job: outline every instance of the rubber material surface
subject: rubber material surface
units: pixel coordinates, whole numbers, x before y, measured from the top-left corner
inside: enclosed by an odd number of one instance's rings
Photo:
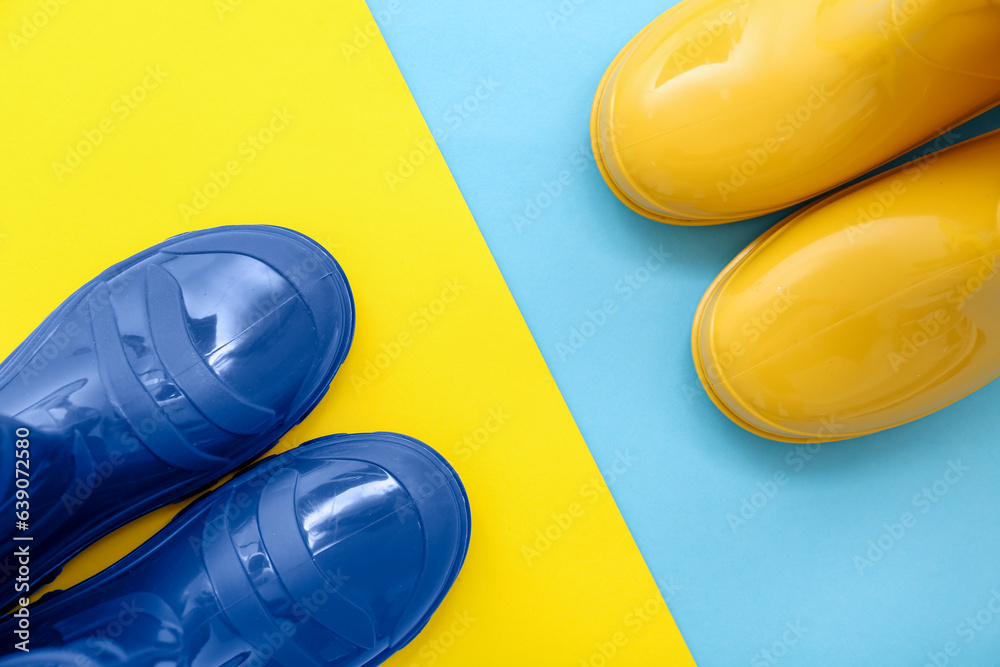
[[[1000,180],[996,177],[1000,151],[1000,133],[993,133],[918,162],[909,164],[823,200],[778,225],[741,253],[709,288],[698,309],[692,336],[695,364],[709,397],[736,423],[757,435],[789,442],[837,440],[864,435],[911,421],[943,408],[991,381],[1000,373],[1000,283],[995,281],[1000,255]]]
[[[180,235],[109,268],[66,300],[0,366],[0,441],[6,485],[0,512],[14,517],[14,440],[17,427],[30,430],[29,460],[35,467],[30,489],[32,519],[23,533],[33,537],[32,591],[53,578],[68,558],[102,535],[144,513],[195,492],[263,452],[316,406],[348,352],[354,329],[353,296],[340,266],[321,246],[297,232],[267,225],[218,228]],[[9,522],[1,535],[4,562],[11,562],[15,526]],[[5,583],[0,601],[8,608],[17,594]]]
[[[656,19],[621,51],[605,74],[593,103],[591,134],[597,164],[613,192],[632,209],[655,220],[682,225],[718,224],[763,215],[800,203],[866,173],[1000,102],[1000,42],[1000,6],[993,0],[878,1],[687,0]]]
[[[378,433],[366,435],[337,435],[315,440],[263,462],[191,505],[142,547],[109,569],[67,591],[47,596],[30,611],[33,625],[30,656],[15,655],[0,661],[0,665],[127,665],[137,667],[172,665],[260,665],[358,667],[378,664],[417,635],[450,588],[464,562],[471,530],[468,498],[451,465],[423,443],[399,434]],[[13,619],[0,627],[3,636],[13,636]]]

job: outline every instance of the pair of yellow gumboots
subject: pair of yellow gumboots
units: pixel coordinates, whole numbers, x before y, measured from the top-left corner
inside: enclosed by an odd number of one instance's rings
[[[833,441],[870,434],[923,417],[984,386],[1000,374],[1000,132],[965,142],[951,128],[1000,102],[1000,0],[686,0],[650,24],[623,49],[604,76],[594,102],[591,131],[596,159],[608,185],[625,204],[649,218],[677,225],[716,225],[775,212],[832,190],[936,137],[937,153],[829,195],[781,222],[741,252],[709,287],[697,311],[692,336],[694,363],[710,398],[737,424],[760,436],[786,442]]]

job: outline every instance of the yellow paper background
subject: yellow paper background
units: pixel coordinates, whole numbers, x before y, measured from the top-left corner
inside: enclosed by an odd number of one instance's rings
[[[675,625],[383,41],[363,1],[280,3],[246,0],[155,3],[16,0],[0,5],[0,264],[3,268],[0,354],[7,354],[74,289],[113,263],[179,232],[223,224],[266,223],[296,228],[324,244],[341,262],[353,286],[358,313],[355,343],[329,394],[314,413],[280,442],[279,451],[329,433],[392,430],[419,437],[450,458],[468,488],[473,511],[473,540],[464,572],[424,632],[387,665],[693,665]],[[67,587],[117,560],[164,525],[181,505],[174,505],[143,518],[94,545],[71,562],[54,586]]]

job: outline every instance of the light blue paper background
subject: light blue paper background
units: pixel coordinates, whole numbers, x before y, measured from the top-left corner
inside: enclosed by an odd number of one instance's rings
[[[850,442],[827,445],[807,462],[792,447],[753,437],[729,422],[702,393],[690,356],[690,325],[697,303],[712,279],[739,251],[782,216],[717,227],[680,229],[645,220],[620,204],[604,184],[591,159],[588,121],[593,94],[608,63],[633,35],[674,2],[574,0],[496,2],[368,0],[389,45],[596,460],[699,665],[706,667],[781,665],[994,665],[1000,663],[1000,619],[987,606],[1000,611],[1000,462],[998,440],[1000,385],[996,383],[951,407],[910,425]],[[870,545],[908,511],[915,520],[874,565],[859,572],[856,557],[865,557]],[[733,527],[727,518],[764,486],[780,471],[788,480],[746,524]],[[950,461],[968,469],[937,503],[916,504],[913,498],[945,476]],[[992,113],[958,130],[963,139],[1000,126],[1000,113]],[[569,354],[574,327],[593,334]],[[672,257],[646,274],[660,249]],[[540,207],[533,219],[525,215],[529,199]],[[959,650],[956,658],[944,654],[949,641]],[[985,609],[975,627],[965,621]]]

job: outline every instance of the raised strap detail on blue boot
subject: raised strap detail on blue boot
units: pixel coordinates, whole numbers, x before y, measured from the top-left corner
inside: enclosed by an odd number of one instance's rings
[[[284,636],[280,623],[276,624],[271,614],[262,604],[256,593],[253,585],[247,578],[229,539],[229,528],[226,513],[228,502],[218,502],[207,518],[202,538],[202,550],[205,567],[222,607],[222,612],[233,627],[238,629],[247,640],[265,642],[267,637]],[[326,667],[323,662],[303,650],[294,641],[270,642],[278,664],[308,667]]]
[[[354,307],[349,285],[338,264],[321,245],[293,230],[259,224],[191,231],[151,247],[106,269],[66,298],[0,366],[0,414],[31,431],[36,452],[47,451],[46,485],[33,484],[32,505],[37,552],[32,561],[32,581],[39,587],[52,580],[67,560],[102,536],[145,513],[198,491],[266,451],[318,404],[348,352],[354,325]],[[19,601],[13,586],[2,586],[0,602],[7,609]],[[15,547],[11,541],[0,552],[0,565],[10,561]],[[4,464],[13,464],[14,449],[4,444]]]
[[[224,468],[228,464],[227,460],[205,454],[190,444],[174,426],[135,376],[126,358],[112,308],[101,304],[111,303],[107,285],[102,283],[94,288],[90,303],[90,313],[101,378],[110,398],[137,435],[141,434],[139,441],[157,457],[176,467],[189,470],[208,470]],[[143,428],[143,422],[152,419],[156,426],[153,430]]]
[[[248,434],[267,431],[277,420],[273,410],[250,403],[231,390],[208,366],[193,344],[186,329],[183,299],[180,287],[167,271],[157,264],[150,264],[146,271],[148,308],[153,342],[164,367],[181,390],[211,422],[233,433]]]
[[[318,581],[330,584],[326,589],[329,597],[326,603],[313,614],[313,618],[327,629],[359,647],[372,650],[377,644],[375,626],[367,613],[336,590],[336,584],[317,566],[297,529],[298,521],[296,514],[295,491],[299,473],[293,470],[283,470],[271,478],[263,491],[258,511],[259,527],[266,551],[277,574],[293,599],[298,600],[308,598],[316,590]]]
[[[33,605],[32,657],[73,653],[77,665],[96,655],[104,665],[263,665],[287,667],[375,667],[422,629],[457,577],[468,547],[470,528],[467,498],[459,480],[444,460],[421,442],[388,433],[357,436],[332,436],[305,444],[253,468],[196,502],[137,550],[95,577]],[[138,620],[94,645],[96,627],[113,622],[121,610],[111,601],[141,599]],[[0,667],[21,667],[28,664],[8,646]],[[0,635],[11,635],[18,619],[0,621]],[[345,600],[315,593],[330,590],[343,593]],[[359,628],[368,617],[375,637]],[[367,646],[347,641],[350,634]]]
[[[344,459],[362,461],[376,465],[392,473],[414,500],[413,505],[405,510],[421,518],[428,551],[428,563],[424,566],[420,582],[414,592],[411,603],[400,619],[400,627],[411,627],[410,631],[394,638],[396,647],[409,642],[426,623],[423,600],[435,590],[439,590],[455,576],[462,562],[452,563],[436,555],[446,552],[467,541],[470,520],[469,507],[457,475],[445,459],[422,443],[410,437],[393,433],[374,433],[370,434],[347,434],[332,437],[338,442],[338,455]],[[457,504],[464,513],[463,521],[439,521],[438,517],[450,515]],[[311,451],[306,456],[315,456]]]

